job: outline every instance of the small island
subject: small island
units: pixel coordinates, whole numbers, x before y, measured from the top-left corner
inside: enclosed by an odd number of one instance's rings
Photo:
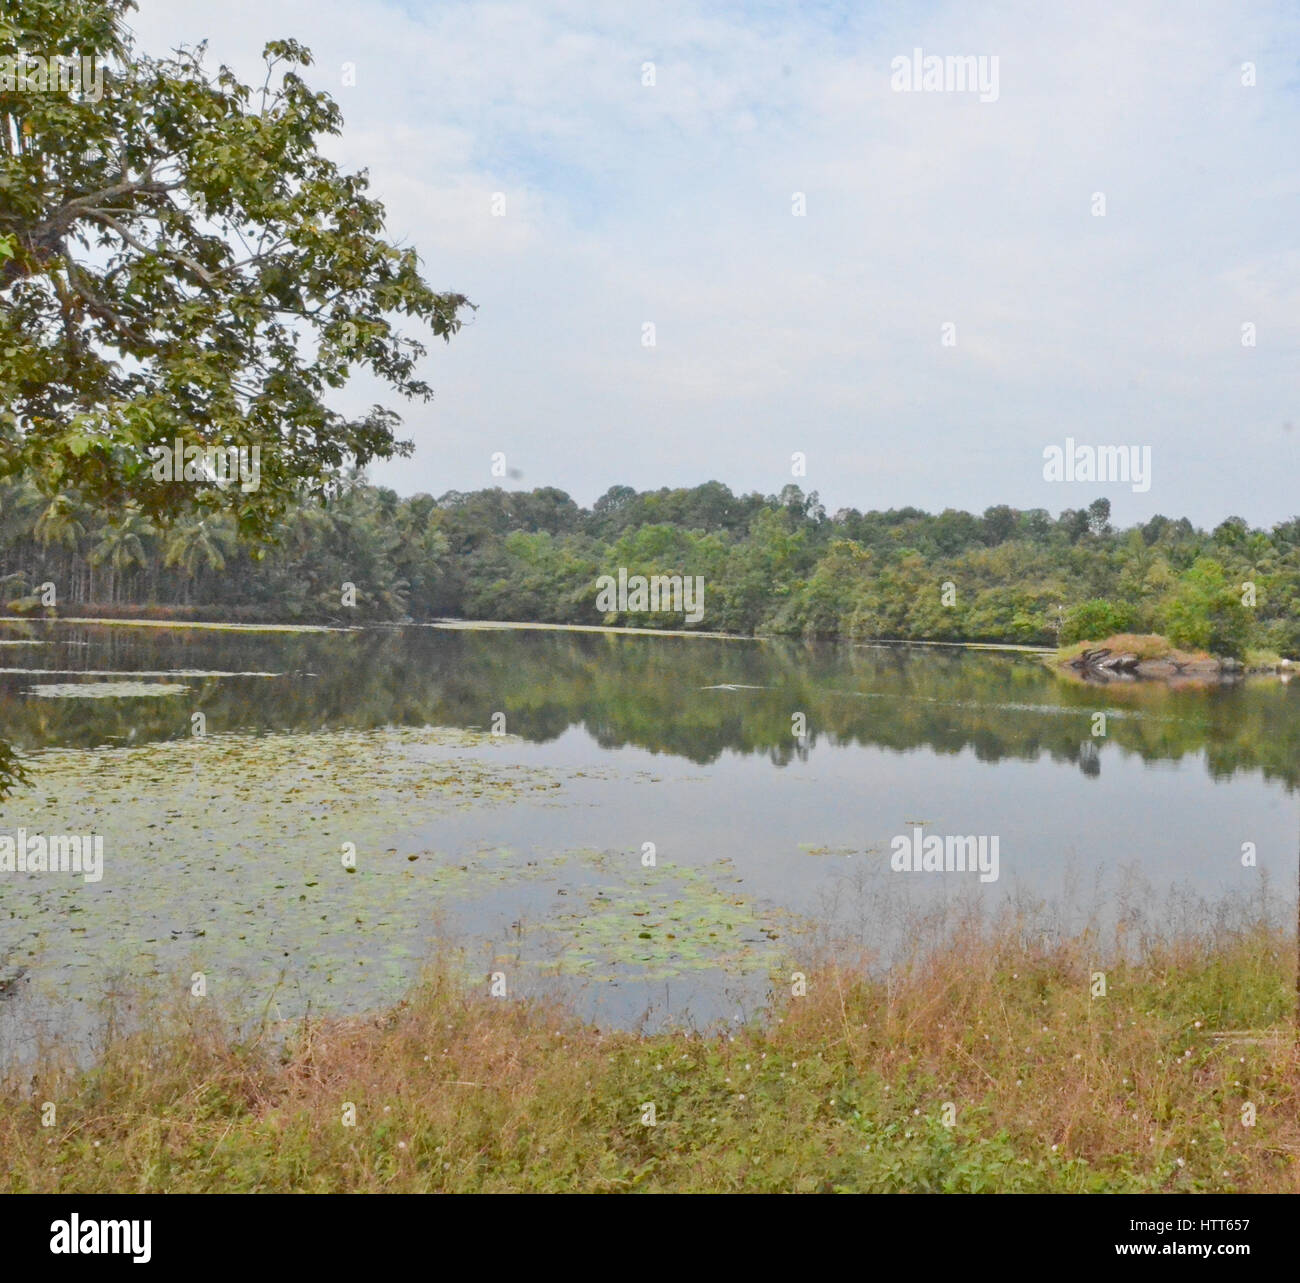
[[[1085,681],[1104,683],[1129,680],[1161,680],[1169,682],[1232,682],[1251,674],[1277,674],[1287,678],[1292,667],[1291,661],[1267,651],[1248,651],[1244,660],[1229,656],[1214,656],[1204,650],[1181,650],[1161,634],[1111,634],[1102,640],[1082,640],[1057,650],[1050,662],[1053,669],[1062,675]]]

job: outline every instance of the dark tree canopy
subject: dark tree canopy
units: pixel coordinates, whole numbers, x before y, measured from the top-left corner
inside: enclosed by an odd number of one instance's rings
[[[395,434],[399,416],[379,404],[355,419],[331,409],[327,396],[356,371],[370,371],[406,398],[427,399],[432,393],[416,369],[427,348],[397,323],[448,340],[459,328],[468,302],[461,294],[436,292],[423,280],[416,252],[384,240],[384,207],[367,195],[367,175],[344,173],[317,150],[320,138],[341,132],[340,110],[327,95],[311,91],[299,74],[311,55],[293,40],[267,45],[265,84],[249,88],[227,68],[207,69],[202,46],[155,58],[137,51],[124,22],[131,0],[0,0],[0,56],[91,56],[103,72],[102,92],[0,84],[0,474],[32,479],[44,494],[71,493],[102,506],[167,522],[184,513],[225,511],[243,535],[264,536],[290,499],[330,489],[347,467],[411,451]],[[260,447],[260,482],[254,490],[202,479],[179,485],[154,480],[150,448],[180,440],[188,446]]]

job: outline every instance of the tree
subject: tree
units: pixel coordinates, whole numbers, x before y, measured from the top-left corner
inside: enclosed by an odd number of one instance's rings
[[[310,52],[291,39],[265,46],[266,84],[254,91],[225,68],[205,70],[203,46],[158,59],[138,52],[122,21],[133,0],[2,0],[0,48],[61,54],[90,53],[103,67],[102,99],[85,85],[75,92],[21,92],[0,86],[0,475],[30,475],[46,495],[71,491],[98,507],[137,507],[151,520],[168,522],[185,513],[226,510],[244,535],[266,536],[278,512],[301,490],[326,491],[349,465],[411,452],[394,434],[397,413],[378,404],[358,418],[329,409],[326,398],[356,370],[368,370],[406,398],[429,399],[432,391],[416,372],[426,347],[397,328],[398,316],[444,340],[459,330],[468,301],[460,294],[435,292],[421,277],[416,253],[383,240],[384,207],[367,195],[367,175],[344,173],[318,151],[319,138],[340,133],[341,115],[329,96],[311,91],[297,70],[311,64]],[[180,485],[154,480],[151,450],[179,440],[190,446],[258,446],[261,482],[254,490],[203,479]]]
[[[89,561],[94,566],[107,564],[110,570],[109,601],[113,600],[115,579],[146,563],[145,540],[155,533],[152,526],[137,511],[131,510],[117,518],[102,529],[99,540],[90,550]]]
[[[619,484],[611,486],[592,506],[590,525],[593,533],[604,535],[615,535],[622,529],[629,507],[637,498],[637,492],[630,486]]]
[[[219,524],[220,518],[205,518],[185,521],[173,528],[166,544],[163,562],[164,566],[181,568],[188,577],[195,577],[204,570],[219,572],[224,569],[233,540],[229,531]]]
[[[1060,530],[1064,532],[1071,544],[1076,543],[1090,531],[1090,519],[1088,511],[1084,510],[1066,509],[1061,512],[1057,525]]]
[[[997,505],[986,509],[983,515],[984,541],[991,546],[995,546],[1013,537],[1020,515],[1013,509],[1006,505]]]
[[[946,510],[928,522],[930,540],[939,551],[946,554],[956,553],[979,540],[982,532],[980,520],[971,514],[951,509]]]
[[[1111,529],[1109,520],[1111,507],[1109,499],[1102,497],[1093,501],[1087,509],[1088,517],[1088,527],[1091,533],[1098,536],[1109,533]]]
[[[1172,598],[1166,608],[1168,637],[1177,645],[1209,650],[1212,654],[1240,658],[1250,639],[1250,615],[1242,603],[1237,588],[1229,582],[1222,563],[1202,556],[1180,578]]]
[[[1060,644],[1065,645],[1082,640],[1097,641],[1130,630],[1133,617],[1131,609],[1126,605],[1095,597],[1078,604],[1070,610],[1060,631]]]
[[[54,545],[67,548],[76,548],[85,533],[85,527],[80,518],[85,514],[79,511],[79,505],[67,495],[60,494],[53,497],[34,523],[33,534],[42,545]]]
[[[847,632],[849,620],[866,600],[872,566],[872,554],[853,541],[837,539],[832,542],[798,597],[786,609],[782,622],[811,637],[832,637]]]

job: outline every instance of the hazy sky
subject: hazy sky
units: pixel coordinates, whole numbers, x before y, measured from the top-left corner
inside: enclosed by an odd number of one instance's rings
[[[208,38],[211,55],[253,80],[264,41],[293,36],[314,50],[313,82],[339,99],[347,128],[328,150],[350,168],[368,168],[394,239],[417,246],[434,286],[464,292],[480,307],[470,326],[425,362],[435,402],[399,404],[416,457],[371,470],[401,492],[558,485],[586,504],[615,482],[642,489],[719,479],[738,491],[775,492],[793,479],[835,507],[1077,507],[1105,493],[1122,523],[1160,512],[1212,525],[1233,512],[1263,525],[1300,513],[1300,6],[1290,3],[845,4],[381,3],[371,0],[144,0],[132,23],[148,51]],[[1077,444],[1150,446],[1151,486],[1045,481],[1044,448]],[[891,62],[923,56],[997,58],[997,94],[895,91]],[[395,402],[374,384],[356,380],[339,408]],[[503,483],[489,473],[494,451],[522,476]],[[807,454],[807,477],[791,477],[792,452]]]

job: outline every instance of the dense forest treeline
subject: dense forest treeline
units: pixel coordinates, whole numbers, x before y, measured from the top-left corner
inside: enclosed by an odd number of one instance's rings
[[[100,514],[61,494],[50,499],[24,480],[0,483],[0,586],[11,609],[41,613],[52,583],[58,612],[122,613],[153,606],[161,613],[240,619],[369,622],[446,617],[677,628],[688,626],[681,612],[599,611],[597,578],[607,574],[701,576],[704,586],[703,630],[855,639],[966,640],[1051,644],[1124,631],[1162,633],[1180,646],[1240,657],[1253,649],[1300,657],[1300,518],[1261,531],[1232,516],[1209,532],[1161,515],[1129,529],[1113,529],[1107,499],[1061,513],[996,506],[979,515],[949,509],[934,516],[914,508],[827,514],[816,495],[789,484],[779,495],[736,495],[719,482],[643,493],[615,485],[587,510],[554,487],[514,493],[498,489],[405,497],[356,477],[325,503],[303,502],[280,521],[270,546],[250,546],[220,514],[156,529],[140,512]]]

